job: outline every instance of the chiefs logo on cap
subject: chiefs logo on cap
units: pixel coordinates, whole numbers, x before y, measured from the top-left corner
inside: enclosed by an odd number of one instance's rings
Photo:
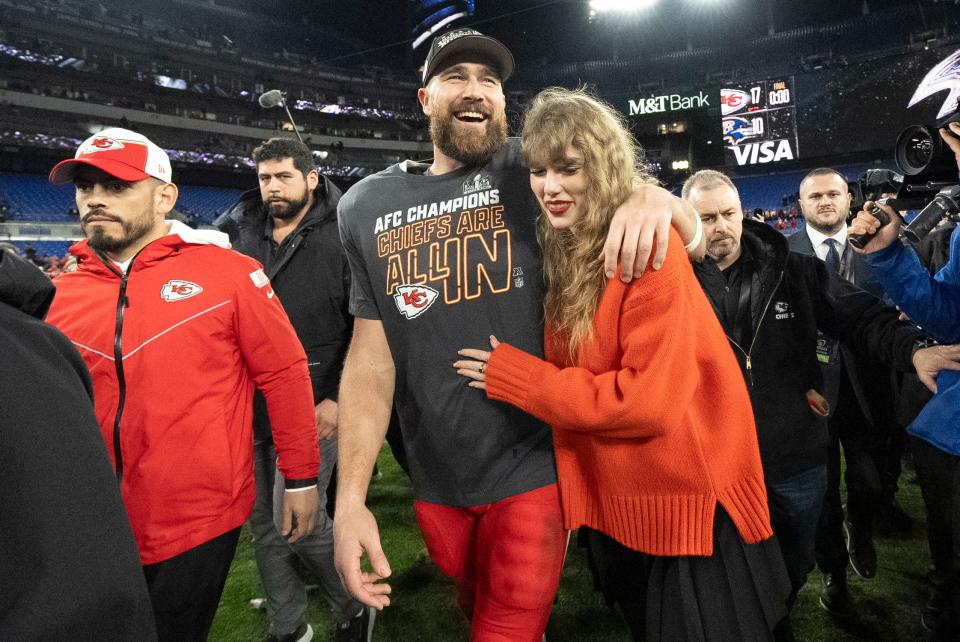
[[[101,136],[91,139],[86,147],[80,151],[81,154],[92,153],[124,148],[124,145],[118,141],[109,137]]]

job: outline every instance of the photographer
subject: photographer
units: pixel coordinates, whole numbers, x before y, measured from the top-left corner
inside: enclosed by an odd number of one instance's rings
[[[960,374],[946,369],[935,379],[921,373],[921,380],[936,394],[909,427],[917,472],[928,514],[928,536],[936,574],[946,578],[944,588],[947,600],[944,609],[934,620],[929,611],[924,613],[924,625],[943,639],[954,639],[960,630],[960,491],[957,465],[960,459]],[[877,234],[859,252],[864,253],[886,293],[913,321],[944,342],[960,342],[960,275],[957,264],[957,248],[960,238],[955,233],[951,240],[951,259],[932,277],[913,252],[897,240],[903,221],[894,209],[884,204],[876,204],[889,216],[890,222],[884,226],[870,213],[875,203],[867,202],[852,224],[850,234]],[[960,123],[951,123],[939,133],[960,163]],[[941,347],[944,359],[957,359],[960,353],[957,347]]]

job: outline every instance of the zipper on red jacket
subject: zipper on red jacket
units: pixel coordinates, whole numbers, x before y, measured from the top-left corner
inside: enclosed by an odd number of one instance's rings
[[[781,270],[778,280],[767,301],[762,312],[752,339],[749,349],[745,350],[734,340],[727,335],[730,343],[742,352],[745,356],[745,376],[747,381],[748,387],[753,388],[752,360],[751,356],[760,328],[774,296],[782,281],[785,272]]]
[[[113,437],[115,472],[118,483],[122,482],[123,470],[123,462],[120,435],[120,429],[123,412],[125,406],[126,390],[125,376],[123,366],[122,339],[122,332],[125,309],[129,307],[129,300],[126,295],[127,282],[138,253],[131,258],[126,271],[122,274],[110,260],[98,255],[100,259],[108,269],[120,278],[120,288],[116,308],[114,339],[114,356],[115,368],[118,384],[118,401],[114,424]]]
[[[122,452],[120,438],[120,431],[121,421],[125,404],[126,391],[125,376],[123,366],[122,341],[122,332],[125,308],[129,307],[129,301],[126,295],[126,290],[128,278],[132,265],[132,261],[126,272],[121,277],[121,285],[117,303],[114,342],[114,348],[115,366],[118,383],[118,404],[114,423],[113,440],[116,475],[118,482],[122,482],[123,470]]]

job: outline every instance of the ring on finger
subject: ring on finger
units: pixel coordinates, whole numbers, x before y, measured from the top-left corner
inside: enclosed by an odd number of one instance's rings
[[[482,362],[479,368],[479,373],[483,374],[484,373],[486,364]]]

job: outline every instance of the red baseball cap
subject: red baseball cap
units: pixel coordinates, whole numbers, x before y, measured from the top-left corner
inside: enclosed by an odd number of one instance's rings
[[[99,169],[123,181],[135,182],[152,177],[167,183],[171,182],[172,171],[168,155],[163,150],[141,134],[121,128],[108,128],[90,137],[79,146],[74,158],[59,162],[50,172],[49,180],[52,184],[61,185],[72,182],[77,168],[81,165],[88,165]]]

